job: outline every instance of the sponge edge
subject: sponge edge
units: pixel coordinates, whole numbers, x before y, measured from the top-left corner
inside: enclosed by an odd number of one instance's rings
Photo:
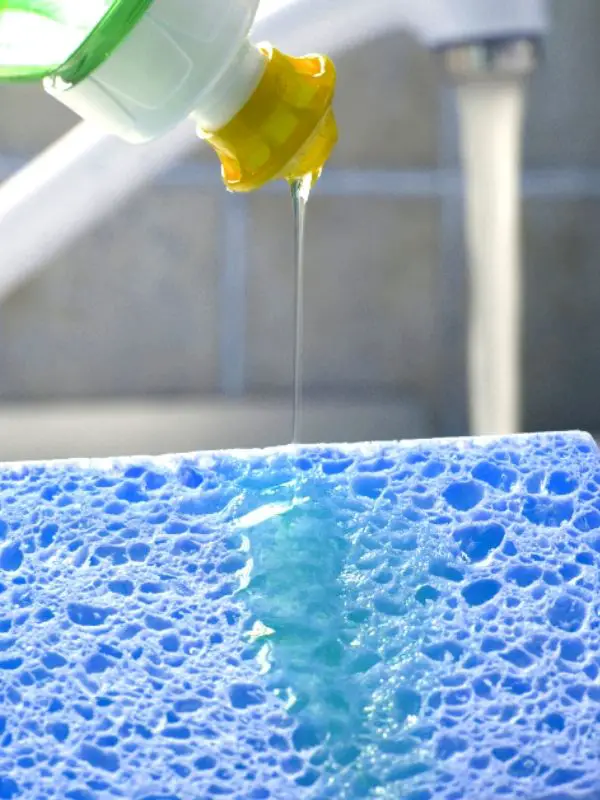
[[[592,437],[574,432],[498,439],[276,448],[263,451],[5,466],[0,469],[0,798],[178,800],[213,798],[352,798],[356,797],[451,798],[590,798],[599,797],[600,656],[599,652],[600,462]]]

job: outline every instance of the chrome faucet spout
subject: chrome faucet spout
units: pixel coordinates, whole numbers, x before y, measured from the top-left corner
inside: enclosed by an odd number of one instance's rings
[[[541,39],[530,37],[503,37],[441,48],[436,52],[445,72],[454,82],[500,80],[526,78],[535,70],[541,55]]]

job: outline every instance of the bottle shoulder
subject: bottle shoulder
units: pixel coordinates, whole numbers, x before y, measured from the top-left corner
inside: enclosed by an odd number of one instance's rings
[[[220,83],[246,42],[258,4],[256,0],[154,0],[136,24],[104,61],[82,80],[64,80],[61,73],[45,81],[46,90],[82,117],[96,123],[105,130],[131,142],[147,141],[161,135],[184,119],[193,111],[212,104],[214,97],[213,88]]]

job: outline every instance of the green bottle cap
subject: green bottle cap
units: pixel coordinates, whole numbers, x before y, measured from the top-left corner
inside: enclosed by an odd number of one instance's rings
[[[78,83],[104,62],[135,25],[154,0],[0,0],[0,81],[36,81],[50,76],[68,85]]]

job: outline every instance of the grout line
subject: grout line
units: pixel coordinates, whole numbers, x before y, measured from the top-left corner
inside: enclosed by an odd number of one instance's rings
[[[438,155],[443,174],[455,177],[445,180],[439,206],[438,271],[435,288],[436,306],[436,345],[437,349],[436,390],[434,394],[434,413],[436,434],[446,436],[465,434],[468,429],[466,370],[463,345],[465,334],[466,253],[464,243],[464,217],[462,196],[456,172],[447,166],[453,164],[458,156],[458,122],[453,87],[442,85],[439,92]],[[448,342],[455,343],[448,355]]]
[[[218,351],[219,355],[219,385],[222,393],[231,398],[241,397],[245,392],[246,330],[246,293],[247,271],[248,215],[248,205],[246,196],[235,195],[231,197],[225,197],[221,203],[223,224],[219,227],[223,245],[219,249],[221,260],[218,295],[219,311],[218,317],[219,333]]]
[[[440,169],[392,170],[369,170],[342,168],[327,169],[315,190],[315,196],[338,197],[377,197],[401,199],[440,199],[449,195],[458,196],[462,194],[462,183],[459,169],[454,166]],[[526,170],[523,176],[523,193],[526,198],[553,200],[562,200],[586,198],[600,198],[600,169],[565,168]],[[165,187],[192,187],[199,186],[206,190],[222,188],[219,170],[212,165],[193,161],[179,164],[157,179],[157,185]],[[6,179],[13,173],[28,163],[26,159],[12,155],[0,153],[0,180]],[[287,193],[287,187],[281,183],[273,183],[261,190],[267,194],[282,195]]]
[[[332,197],[343,196],[375,196],[379,197],[440,199],[449,196],[457,197],[462,195],[462,183],[460,170],[456,168],[412,170],[371,170],[330,168],[326,170],[315,190],[315,195]],[[542,170],[528,170],[523,174],[522,190],[525,197],[550,200],[588,197],[593,198],[600,197],[600,170],[568,168]],[[165,186],[194,186],[201,185],[206,188],[221,187],[220,179],[210,167],[203,165],[180,165],[161,177],[159,184]],[[273,183],[261,190],[268,194],[282,195],[287,193],[287,187],[280,183]]]

